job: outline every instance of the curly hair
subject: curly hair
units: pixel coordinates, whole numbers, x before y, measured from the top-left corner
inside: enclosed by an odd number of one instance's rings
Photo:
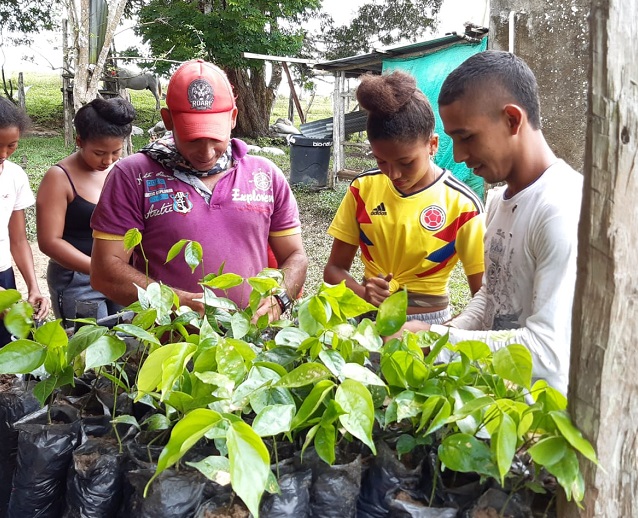
[[[410,75],[401,71],[396,71],[385,75],[375,75],[367,74],[363,76],[356,92],[356,97],[361,107],[368,112],[367,125],[368,140],[383,139],[406,139],[427,138],[431,137],[434,131],[435,121],[433,110],[427,98],[417,87],[416,80]]]
[[[123,139],[129,136],[132,130],[132,122],[136,115],[136,111],[130,102],[120,97],[115,97],[107,100],[100,98],[95,99],[80,108],[77,112],[74,119],[74,124],[78,137],[85,141],[105,137],[118,137]]]

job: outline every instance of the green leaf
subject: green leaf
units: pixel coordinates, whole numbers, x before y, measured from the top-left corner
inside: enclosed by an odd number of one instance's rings
[[[512,464],[512,460],[516,451],[517,438],[516,429],[516,423],[507,413],[503,413],[501,422],[497,432],[492,438],[492,444],[500,476],[500,482],[503,487],[505,482],[505,477],[510,470]]]
[[[572,423],[567,413],[563,411],[553,411],[549,414],[561,433],[571,446],[592,462],[598,465],[598,460],[595,452],[590,442],[585,439],[580,431]]]
[[[231,318],[231,324],[232,334],[233,338],[237,339],[241,339],[249,333],[250,327],[250,322],[248,318],[240,312],[234,314]]]
[[[227,290],[240,285],[243,283],[243,278],[237,274],[231,273],[226,273],[217,276],[203,283],[206,286],[208,286],[214,289]]]
[[[33,307],[27,302],[17,302],[8,309],[4,316],[4,324],[7,330],[14,336],[19,339],[26,338],[30,333],[33,323],[32,317],[33,313]]]
[[[44,362],[47,352],[43,346],[30,340],[22,339],[9,343],[0,349],[0,374],[24,374],[29,373],[41,366]]]
[[[417,397],[413,391],[407,390],[397,395],[394,399],[396,403],[396,418],[398,422],[407,419],[418,416],[421,409],[421,405]]]
[[[69,341],[66,331],[62,328],[60,319],[56,319],[58,320],[47,322],[34,331],[34,340],[48,347],[61,347],[67,345]]]
[[[308,301],[308,310],[312,318],[313,318],[318,322],[325,326],[327,323],[332,313],[331,309],[329,304],[325,304],[323,300],[319,297],[315,296]]]
[[[125,414],[116,417],[111,420],[111,424],[125,424],[134,426],[136,429],[140,430],[140,426],[137,420],[134,416]]]
[[[488,358],[492,354],[488,345],[479,341],[469,340],[456,343],[456,348],[458,352],[466,356],[471,361],[479,361]]]
[[[367,350],[373,352],[379,352],[383,346],[383,341],[377,332],[377,329],[374,323],[368,319],[363,319],[357,327],[356,333],[352,336],[352,340],[356,341],[360,345]]]
[[[296,409],[295,405],[274,405],[267,406],[260,411],[255,418],[252,424],[253,429],[260,437],[272,436],[291,431],[291,425]]]
[[[185,260],[190,267],[193,274],[195,270],[201,263],[203,258],[203,251],[202,247],[200,243],[196,241],[189,241],[185,248]]]
[[[168,442],[162,451],[158,460],[157,467],[155,472],[147,484],[144,491],[145,498],[150,485],[155,478],[166,469],[178,462],[181,457],[204,436],[206,432],[212,428],[222,419],[220,414],[214,411],[207,409],[196,409],[184,416],[175,426],[172,431]]]
[[[149,431],[165,430],[169,429],[171,425],[171,421],[165,415],[157,413],[159,414],[154,414],[142,422],[142,426],[143,426]]]
[[[315,363],[305,363],[296,368],[281,378],[275,385],[288,388],[295,388],[317,383],[322,380],[330,378],[332,373],[323,365]]]
[[[155,323],[157,316],[157,309],[152,308],[142,310],[135,315],[132,321],[132,325],[137,326],[143,329],[148,330]]]
[[[244,378],[247,370],[245,365],[245,361],[243,356],[235,346],[235,342],[230,339],[223,339],[216,347],[216,353],[217,371],[221,374],[227,375],[230,378],[236,383],[240,383]]]
[[[417,432],[424,428],[436,410],[441,402],[446,401],[446,399],[442,396],[432,396],[427,399],[423,405],[421,412],[421,415],[419,427],[417,428]]]
[[[449,468],[455,471],[464,472],[475,472],[482,475],[486,475],[498,479],[499,477],[498,471],[494,465],[489,447],[483,442],[469,434],[457,433],[448,436],[443,440],[438,449],[438,455],[440,460]]]
[[[141,244],[142,240],[142,234],[137,228],[133,228],[128,230],[125,234],[123,242],[124,247],[126,251],[129,251],[135,247]]]
[[[335,384],[329,380],[324,380],[318,382],[304,399],[302,404],[292,421],[291,425],[291,429],[297,429],[305,426],[307,422],[317,410],[323,402],[329,395]]]
[[[166,257],[165,264],[171,261],[180,253],[182,249],[189,241],[185,239],[181,239],[181,240],[174,244],[169,250]]]
[[[558,463],[565,455],[568,449],[568,443],[563,437],[555,436],[551,436],[542,439],[528,449],[528,452],[533,460],[541,466],[552,465]]]
[[[67,363],[71,363],[76,357],[108,332],[107,327],[97,326],[88,326],[88,325],[80,328],[71,338],[68,343],[67,350]]]
[[[374,421],[374,407],[372,397],[370,393],[366,387],[357,381],[346,379],[337,389],[335,395],[335,400],[341,407],[346,414],[339,416],[340,423],[347,431],[365,444],[376,454],[376,448],[372,439],[372,432]]]
[[[582,477],[576,453],[571,448],[567,448],[564,455],[559,461],[554,464],[544,465],[545,469],[551,474],[555,476],[558,482],[564,488],[567,499],[571,501],[572,495],[576,501],[581,501],[583,496]]]
[[[493,354],[493,366],[495,373],[503,378],[528,389],[531,387],[532,373],[532,359],[530,351],[524,346],[519,344],[512,344],[498,350]]]
[[[319,336],[324,327],[319,321],[314,318],[310,312],[309,306],[309,302],[302,302],[298,307],[297,312],[297,316],[299,323],[299,329],[305,332],[310,336]]]
[[[341,376],[341,372],[346,363],[344,359],[341,354],[337,351],[332,349],[322,350],[319,354],[319,358],[335,377],[340,378]]]
[[[275,289],[279,288],[279,284],[276,280],[272,278],[262,277],[252,277],[247,279],[247,281],[252,288],[263,296],[268,293]]]
[[[189,358],[196,351],[196,346],[186,343],[175,343],[166,345],[159,348],[152,352],[146,359],[139,370],[137,382],[138,392],[137,400],[145,394],[156,390],[162,382],[164,371],[164,361],[174,356],[182,359]],[[173,373],[175,376],[181,374],[181,370],[179,373]]]
[[[396,450],[399,456],[399,458],[403,455],[410,453],[417,445],[416,439],[412,436],[408,434],[402,434],[398,439],[396,445]]]
[[[4,311],[15,303],[21,300],[22,296],[21,296],[20,292],[14,289],[8,289],[4,290],[0,290],[0,312]]]
[[[52,376],[39,382],[34,386],[33,390],[33,394],[39,402],[41,406],[45,405],[47,400],[52,393],[58,385],[58,376]]]
[[[224,486],[230,484],[230,463],[227,457],[219,456],[209,456],[198,462],[187,462],[186,464],[197,469],[210,480]]]
[[[99,338],[88,347],[85,352],[86,361],[85,370],[110,364],[120,358],[126,351],[126,345],[124,341],[112,335],[104,335]]]
[[[388,336],[398,332],[406,321],[408,300],[407,290],[400,290],[393,294],[382,302],[379,306],[376,321],[376,329],[380,336]]]
[[[250,426],[240,421],[232,423],[227,433],[227,442],[231,481],[233,489],[246,505],[251,513],[257,517],[259,513],[259,503],[266,487],[270,471],[270,457],[267,449],[261,439]]]
[[[385,383],[373,372],[369,369],[361,365],[354,363],[346,363],[341,370],[341,377],[348,379],[352,379],[366,385],[385,386]]]
[[[494,403],[494,399],[489,396],[484,396],[472,400],[465,404],[458,410],[454,412],[453,416],[457,420],[462,419],[472,414],[477,411],[482,409]]]
[[[426,430],[424,435],[428,435],[439,429],[447,423],[447,421],[451,414],[451,407],[450,403],[447,399],[443,399],[443,403],[439,410]]]
[[[275,344],[278,346],[286,346],[296,348],[298,348],[301,343],[310,336],[304,331],[298,328],[294,327],[287,327],[279,331],[275,337]]]
[[[323,425],[319,427],[315,435],[314,442],[315,449],[319,457],[325,462],[330,465],[334,464],[335,460],[335,450],[336,430],[334,425]]]
[[[137,325],[127,324],[122,323],[114,327],[114,331],[119,331],[135,338],[141,341],[155,344],[160,346],[160,343],[156,336],[150,333]]]

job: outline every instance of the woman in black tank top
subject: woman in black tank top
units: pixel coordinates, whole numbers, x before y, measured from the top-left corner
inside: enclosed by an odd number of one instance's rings
[[[79,109],[74,120],[77,150],[47,171],[40,185],[37,196],[37,232],[39,248],[51,259],[47,274],[53,310],[57,318],[70,319],[89,315],[78,314],[78,309],[89,307],[92,314],[97,308],[97,318],[103,318],[119,309],[102,295],[91,288],[89,274],[92,239],[90,219],[111,166],[121,157],[125,139],[131,134],[135,110],[129,102],[121,98],[106,99],[96,99]]]

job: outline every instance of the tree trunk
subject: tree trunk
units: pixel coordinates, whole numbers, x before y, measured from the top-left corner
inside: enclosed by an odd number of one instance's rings
[[[226,72],[229,80],[233,86],[237,100],[238,112],[237,123],[232,136],[243,137],[257,137],[266,135],[268,131],[270,112],[275,99],[275,92],[281,80],[281,67],[274,67],[270,82],[266,85],[265,76],[265,66],[261,66],[247,69],[227,69]]]
[[[583,510],[570,503],[560,515],[570,517],[638,517],[638,443],[638,358],[635,341],[638,336],[638,270],[636,266],[636,244],[638,240],[638,90],[638,46],[634,43],[638,38],[638,3],[619,0],[593,0],[591,12],[591,60],[583,206],[579,236],[578,279],[575,300],[569,396],[570,409],[576,423],[595,447],[602,469],[583,460],[586,490]]]

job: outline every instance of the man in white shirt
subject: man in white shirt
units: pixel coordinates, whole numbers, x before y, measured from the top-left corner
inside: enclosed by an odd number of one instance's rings
[[[566,394],[568,379],[572,306],[576,274],[577,235],[582,193],[582,176],[554,155],[542,133],[536,78],[523,60],[507,52],[487,51],[472,56],[451,73],[444,82],[438,100],[445,131],[453,140],[455,161],[465,163],[489,183],[505,182],[504,186],[494,189],[487,207],[485,243],[485,271],[482,286],[464,311],[444,326],[432,326],[419,322],[409,322],[404,328],[412,331],[430,330],[443,334],[449,331],[452,344],[465,340],[483,340],[493,351],[513,343],[523,344],[530,350],[533,360],[533,378],[546,380],[555,388]]]

